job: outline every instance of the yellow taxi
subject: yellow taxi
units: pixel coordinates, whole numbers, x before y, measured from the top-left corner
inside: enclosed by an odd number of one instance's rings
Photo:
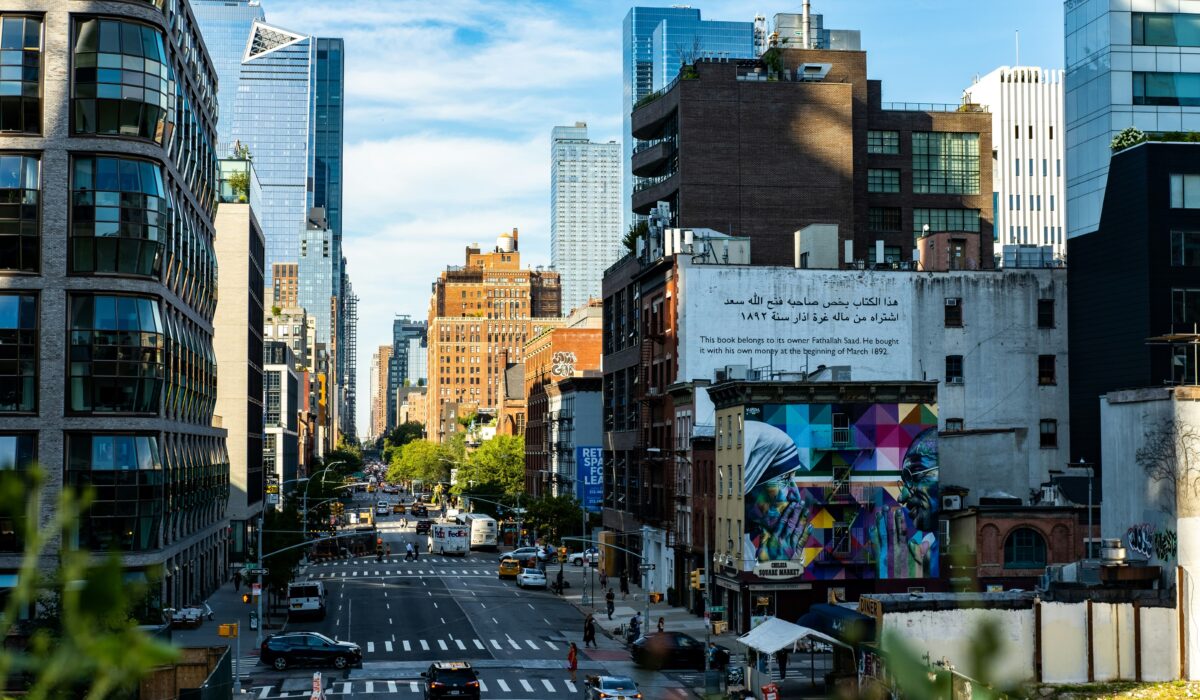
[[[404,503],[395,502],[392,506],[392,510],[393,514],[405,514],[406,509]]]
[[[515,579],[520,572],[521,568],[519,562],[513,558],[506,558],[500,561],[498,575],[499,579],[510,578]]]

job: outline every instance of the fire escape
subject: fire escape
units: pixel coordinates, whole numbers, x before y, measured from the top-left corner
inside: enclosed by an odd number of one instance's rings
[[[664,416],[666,395],[661,386],[665,336],[662,325],[662,309],[645,315],[640,349],[638,399],[639,405],[639,426],[637,446],[641,471],[640,518],[647,524],[670,530],[674,527],[674,509],[668,506],[668,492],[674,484],[675,460],[672,454],[672,445],[663,441],[662,431],[657,429],[656,422]]]

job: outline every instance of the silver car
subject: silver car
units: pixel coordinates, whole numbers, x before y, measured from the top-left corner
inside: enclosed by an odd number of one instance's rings
[[[586,700],[596,700],[614,698],[640,699],[643,697],[632,678],[621,676],[588,676],[584,684]]]

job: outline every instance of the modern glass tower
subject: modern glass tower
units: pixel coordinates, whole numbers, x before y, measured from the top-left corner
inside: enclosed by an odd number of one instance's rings
[[[634,106],[639,100],[673,80],[679,71],[681,58],[695,59],[701,57],[748,58],[755,56],[753,21],[733,22],[702,20],[700,9],[681,7],[632,7],[624,18],[622,34],[623,122],[623,189],[622,206],[626,224],[633,221],[631,199],[635,181],[631,173],[631,160],[636,143],[632,137],[630,116]],[[657,53],[655,47],[655,33],[659,35]]]
[[[217,154],[221,157],[228,157],[233,144],[232,135],[233,125],[232,114],[238,92],[242,63],[248,39],[256,22],[265,22],[265,16],[259,0],[192,0],[192,7],[202,31],[204,41],[211,57],[219,81],[217,94],[219,109]]]
[[[410,376],[413,366],[410,364],[414,350],[424,353],[427,348],[427,334],[428,324],[424,321],[414,321],[408,316],[400,315],[393,320],[393,338],[392,353],[388,369],[388,395],[386,400],[387,412],[387,429],[389,430],[396,425],[398,413],[397,398],[397,389],[405,385],[406,381],[415,385],[420,378]]]
[[[600,298],[602,272],[620,257],[623,250],[621,224],[620,152],[617,142],[597,143],[589,142],[586,123],[578,122],[573,126],[553,127],[551,143],[551,259],[554,269],[561,273],[562,309],[565,313],[588,302],[590,297]]]
[[[1098,229],[1107,180],[1111,138],[1124,129],[1133,125],[1145,132],[1179,132],[1200,131],[1200,30],[1200,12],[1172,11],[1153,12],[1131,11],[1129,0],[1071,0],[1065,3],[1066,59],[1065,93],[1067,218],[1068,236],[1087,234]],[[1182,10],[1187,3],[1169,3],[1174,10]]]

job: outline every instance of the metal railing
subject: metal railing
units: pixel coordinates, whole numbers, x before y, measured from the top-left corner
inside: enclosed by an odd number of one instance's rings
[[[645,178],[639,178],[634,185],[634,193],[639,192],[656,186],[665,182],[677,174],[672,168],[672,171],[663,175]]]
[[[911,102],[885,102],[881,104],[881,109],[885,111],[910,111],[933,112],[961,112],[984,113],[989,111],[988,106],[970,103],[933,103]]]

